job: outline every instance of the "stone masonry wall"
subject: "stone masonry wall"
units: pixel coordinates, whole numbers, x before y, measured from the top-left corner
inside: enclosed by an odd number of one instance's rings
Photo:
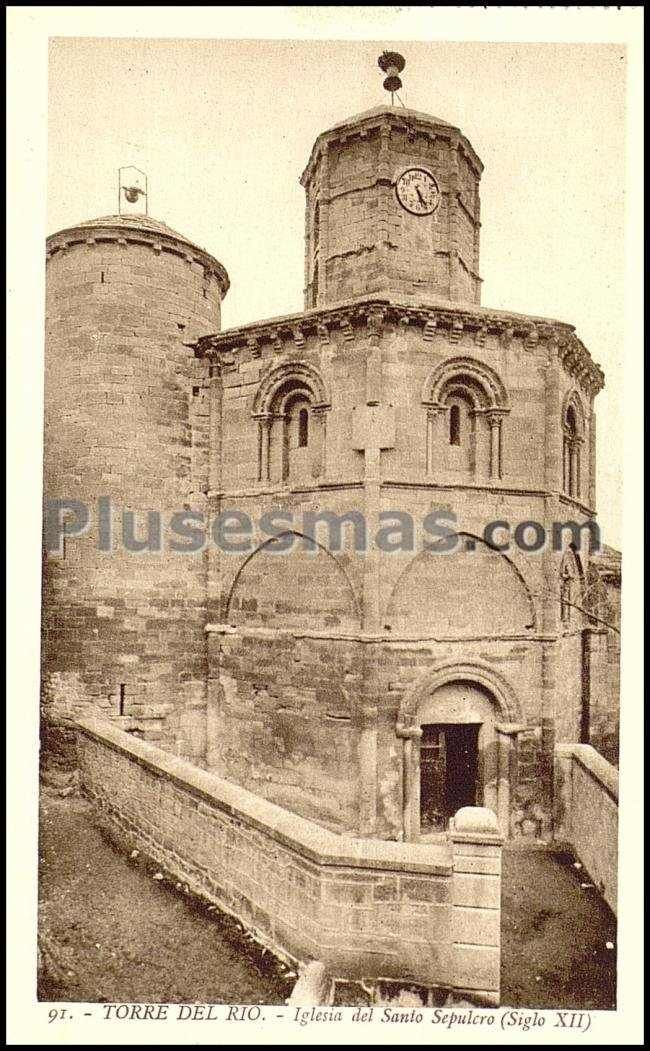
[[[267,631],[250,627],[231,629],[224,626],[221,633],[209,633],[211,692],[210,716],[208,726],[208,768],[277,804],[338,831],[356,830],[358,820],[359,774],[357,753],[359,741],[359,700],[363,694],[362,654],[360,644],[354,640],[308,637],[297,638],[291,631]]]
[[[590,745],[561,745],[556,748],[556,839],[566,839],[612,910],[617,914],[618,824],[618,771]]]
[[[596,599],[594,604],[600,622],[592,632],[590,662],[591,680],[590,743],[611,763],[618,766],[619,756],[619,722],[621,623],[621,554],[605,546],[602,552],[592,559],[591,590]]]
[[[320,959],[336,979],[391,979],[456,990],[485,1003],[499,1003],[501,844],[493,815],[479,808],[460,811],[449,841],[434,845],[400,844],[338,836],[98,720],[82,719],[79,724],[79,755],[83,789],[114,828],[176,878],[242,921],[258,940],[284,959],[300,964]]]

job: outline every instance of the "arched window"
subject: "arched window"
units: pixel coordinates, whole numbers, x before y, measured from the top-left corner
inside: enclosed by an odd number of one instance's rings
[[[563,424],[563,490],[566,495],[579,499],[581,494],[581,464],[580,451],[583,429],[581,412],[573,399],[568,402],[564,413]]]
[[[271,370],[261,381],[253,402],[253,416],[258,422],[258,480],[263,483],[312,482],[323,473],[326,447],[326,431],[325,414],[330,405],[328,392],[319,373],[305,362],[287,362]]]
[[[567,411],[567,428],[570,434],[575,437],[577,434],[577,422],[576,415],[574,407],[570,405]]]
[[[460,471],[471,476],[476,473],[476,450],[477,400],[475,392],[460,381],[449,386],[443,396],[443,403],[447,412],[448,467],[456,472]]]
[[[309,412],[307,408],[303,408],[299,410],[298,417],[298,447],[301,448],[308,446],[309,436]]]
[[[452,404],[450,408],[449,417],[449,444],[457,446],[461,444],[461,413],[459,404]]]
[[[502,424],[509,411],[507,391],[498,375],[483,363],[469,357],[451,358],[437,366],[425,381],[422,400],[427,407],[426,461],[428,474],[433,477],[438,471],[464,475],[468,479],[502,479],[503,440]]]

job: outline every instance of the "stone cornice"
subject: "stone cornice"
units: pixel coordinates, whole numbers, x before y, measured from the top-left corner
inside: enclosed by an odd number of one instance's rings
[[[351,138],[377,133],[384,127],[403,131],[407,134],[423,135],[434,141],[438,139],[446,139],[453,145],[461,149],[470,165],[479,178],[483,170],[483,164],[469,141],[458,128],[433,116],[412,110],[387,107],[381,107],[353,116],[319,135],[314,143],[309,160],[300,180],[302,186],[308,185],[321,158],[327,151],[330,145],[338,143],[342,144]]]
[[[77,245],[92,246],[96,244],[113,243],[124,245],[141,245],[149,247],[156,253],[166,252],[184,259],[189,263],[197,263],[202,266],[207,277],[213,277],[219,283],[222,299],[226,294],[230,285],[228,274],[222,264],[207,252],[181,238],[177,238],[162,231],[111,226],[110,221],[102,225],[97,224],[92,226],[79,225],[49,236],[46,242],[46,259]]]
[[[551,634],[531,633],[522,632],[497,636],[488,634],[437,636],[429,634],[397,633],[381,632],[375,633],[360,631],[345,632],[334,629],[310,629],[294,627],[269,627],[238,625],[220,622],[212,622],[205,625],[204,630],[207,635],[251,637],[266,639],[274,639],[282,637],[298,639],[321,639],[345,642],[356,642],[364,644],[392,644],[399,648],[407,646],[422,648],[432,643],[509,642],[547,643],[556,641],[559,636]]]
[[[543,344],[556,356],[566,371],[593,397],[604,385],[604,374],[575,333],[574,326],[556,320],[489,309],[468,304],[454,304],[447,301],[408,304],[388,297],[367,297],[330,307],[264,320],[203,337],[191,345],[197,354],[225,367],[234,366],[237,352],[247,347],[253,357],[259,357],[263,344],[271,345],[276,352],[303,348],[308,337],[314,337],[322,344],[334,343],[337,337],[347,342],[370,335],[378,339],[388,327],[400,326],[420,329],[425,342],[431,341],[437,333],[446,336],[452,344],[457,344],[465,334],[470,334],[477,345],[483,345],[488,334],[495,334],[504,347],[517,337],[529,351]]]

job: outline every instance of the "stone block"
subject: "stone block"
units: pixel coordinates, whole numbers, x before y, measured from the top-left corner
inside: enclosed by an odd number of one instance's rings
[[[459,873],[455,873],[452,883],[451,894],[453,904],[468,907],[500,909],[501,885],[499,876],[482,875]]]
[[[500,952],[498,948],[489,946],[463,945],[456,944],[453,948],[453,956],[452,969],[454,977],[454,984],[469,989],[478,989],[498,991],[500,987]]]
[[[498,947],[500,943],[500,910],[469,907],[455,906],[453,910],[453,941],[466,944],[487,945]]]

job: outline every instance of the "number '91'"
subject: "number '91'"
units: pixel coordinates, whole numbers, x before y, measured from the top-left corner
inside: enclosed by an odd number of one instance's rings
[[[53,1008],[48,1011],[48,1024],[60,1020],[71,1019],[71,1013],[65,1008]]]

